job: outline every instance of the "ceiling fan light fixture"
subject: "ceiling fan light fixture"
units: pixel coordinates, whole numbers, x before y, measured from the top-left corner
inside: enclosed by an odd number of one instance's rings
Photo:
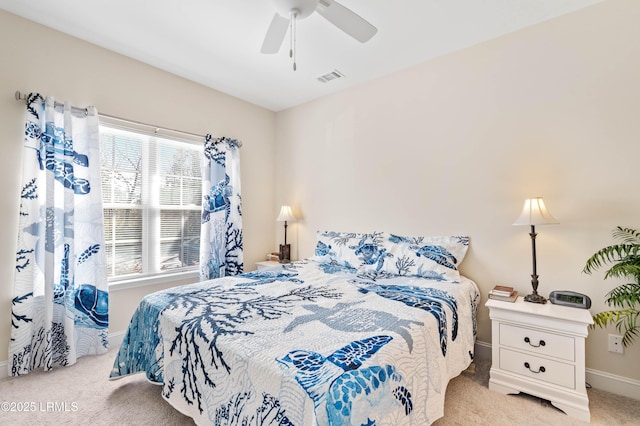
[[[316,12],[336,27],[356,40],[363,43],[375,35],[377,31],[376,27],[354,12],[334,0],[271,0],[276,12],[268,29],[262,45],[261,52],[265,54],[274,54],[279,51],[288,30],[290,34],[290,48],[289,55],[293,60],[293,69],[296,70],[295,52],[296,32],[296,22]]]
[[[289,18],[291,10],[297,10],[297,19],[303,19],[312,14],[317,9],[319,0],[270,0],[274,8],[279,15],[285,18]]]

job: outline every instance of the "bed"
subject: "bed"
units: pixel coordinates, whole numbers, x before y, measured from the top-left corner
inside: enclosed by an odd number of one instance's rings
[[[443,415],[445,390],[450,379],[461,373],[473,360],[479,292],[474,282],[458,273],[457,267],[464,257],[468,244],[468,237],[404,237],[382,233],[361,234],[319,231],[315,256],[293,263],[160,291],[146,296],[135,311],[115,361],[110,379],[143,372],[152,383],[162,384],[162,396],[179,411],[203,425],[427,425]]]

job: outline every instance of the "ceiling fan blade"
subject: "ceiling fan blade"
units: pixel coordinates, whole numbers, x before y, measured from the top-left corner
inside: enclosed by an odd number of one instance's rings
[[[337,27],[360,42],[364,43],[373,37],[377,33],[377,28],[351,10],[332,0],[320,0],[318,4],[317,12]]]
[[[289,20],[276,13],[273,18],[265,36],[261,49],[261,53],[266,54],[274,54],[278,52],[284,39],[289,26]]]

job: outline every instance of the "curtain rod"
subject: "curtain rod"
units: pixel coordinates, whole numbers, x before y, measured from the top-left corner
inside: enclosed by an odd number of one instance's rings
[[[162,130],[175,133],[187,135],[204,139],[207,136],[194,133],[173,129],[128,119],[98,112],[98,115],[106,118],[152,128],[154,133],[157,134]],[[15,100],[27,102],[27,95],[23,94],[19,90],[15,92]],[[73,106],[70,107],[77,112],[87,114],[87,109]],[[56,101],[54,106],[63,106],[65,105]],[[238,146],[242,148],[242,142],[238,140]]]

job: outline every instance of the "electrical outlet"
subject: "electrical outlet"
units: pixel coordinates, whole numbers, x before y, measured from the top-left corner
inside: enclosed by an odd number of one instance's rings
[[[624,352],[624,348],[622,342],[622,336],[609,334],[608,337],[608,350],[611,352],[618,353],[622,354]]]

